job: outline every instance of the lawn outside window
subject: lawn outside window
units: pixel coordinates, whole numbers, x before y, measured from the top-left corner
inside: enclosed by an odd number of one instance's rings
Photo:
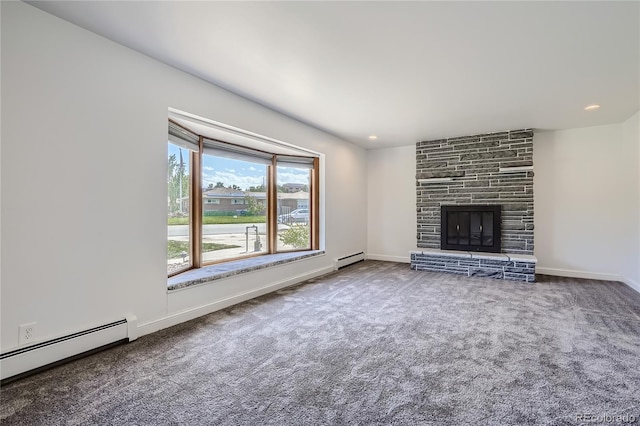
[[[285,252],[319,250],[318,192],[319,158],[315,156],[292,154],[290,148],[285,152],[276,145],[271,151],[268,144],[262,143],[259,148],[222,140],[218,134],[213,137],[200,125],[170,118],[168,136],[168,165],[167,274],[172,276],[188,270],[213,264],[268,254]]]

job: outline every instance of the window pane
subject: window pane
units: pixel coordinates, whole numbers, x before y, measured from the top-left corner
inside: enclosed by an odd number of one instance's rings
[[[482,245],[489,246],[493,245],[493,212],[483,212],[483,238]]]
[[[239,160],[204,154],[202,158],[203,209],[202,214],[202,256],[203,264],[262,253],[266,253],[268,246],[266,223],[267,202],[266,191],[267,166],[262,163]]]
[[[469,212],[459,212],[459,228],[458,230],[459,240],[458,244],[463,245],[469,245]]]
[[[286,167],[278,166],[276,171],[277,179],[277,198],[278,228],[277,251],[289,250],[310,249],[311,245],[310,230],[310,189],[311,170],[306,167]]]
[[[482,225],[481,218],[482,213],[478,212],[470,212],[470,245],[481,245]]]
[[[447,225],[447,244],[458,244],[459,215],[455,212],[448,212]]]
[[[189,220],[190,204],[190,158],[189,151],[174,144],[168,142],[168,173],[167,177],[168,187],[168,201],[167,258],[167,271],[169,275],[189,268],[191,264],[190,224]]]

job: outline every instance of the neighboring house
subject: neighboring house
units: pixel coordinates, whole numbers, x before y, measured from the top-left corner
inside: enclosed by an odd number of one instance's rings
[[[299,192],[287,193],[278,192],[277,196],[279,205],[279,212],[283,207],[287,207],[292,210],[305,208],[308,209],[309,207],[310,194],[308,192],[300,191]],[[293,184],[286,184],[289,185],[295,185]]]
[[[248,208],[247,197],[254,197],[261,206],[266,206],[266,192],[251,192],[226,188],[214,188],[203,192],[203,209],[205,212],[210,211],[217,211],[242,213]],[[281,214],[283,208],[288,212],[292,210],[304,208],[309,208],[309,202],[310,196],[309,192],[300,191],[290,193],[280,192],[277,194],[278,204],[278,214]],[[286,184],[290,186],[296,184]]]
[[[309,204],[310,196],[309,192],[300,191],[291,193],[285,192],[277,192],[278,207],[277,214],[279,215],[288,213],[293,210],[305,208],[309,208]],[[262,192],[246,192],[247,195],[256,197],[259,200],[266,200],[266,193]]]
[[[282,185],[284,189],[288,192],[294,192],[303,191],[308,188],[308,184],[292,183],[286,183]]]
[[[239,212],[247,209],[248,205],[246,198],[247,195],[258,194],[262,194],[261,198],[257,197],[259,203],[263,205],[265,204],[266,200],[264,193],[248,193],[241,190],[220,187],[207,190],[203,192],[203,209],[205,213],[208,211]]]

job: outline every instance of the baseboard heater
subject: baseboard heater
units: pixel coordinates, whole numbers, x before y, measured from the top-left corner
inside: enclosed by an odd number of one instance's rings
[[[342,257],[335,260],[335,270],[337,270],[355,263],[365,260],[365,256],[364,252],[357,253]]]
[[[0,355],[0,377],[2,385],[27,376],[91,354],[133,340],[137,339],[137,320],[135,316],[129,316],[120,320],[46,341],[13,350]]]

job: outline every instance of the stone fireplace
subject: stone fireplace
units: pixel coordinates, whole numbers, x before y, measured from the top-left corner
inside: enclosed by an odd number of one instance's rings
[[[533,175],[533,130],[525,129],[418,142],[416,146],[417,247],[421,250],[412,252],[412,269],[443,270],[449,268],[451,272],[533,281],[535,276],[534,238]],[[488,251],[476,243],[483,240],[487,241],[486,230],[482,215],[468,216],[471,211],[496,211],[500,211],[500,222],[492,222],[493,244],[497,239],[499,246],[492,244]],[[448,223],[442,211],[458,211],[455,222],[442,232],[443,223]],[[449,229],[456,238],[445,236]],[[431,260],[425,260],[425,256],[431,256]],[[449,252],[453,247],[457,252]],[[494,253],[478,253],[487,251]]]

